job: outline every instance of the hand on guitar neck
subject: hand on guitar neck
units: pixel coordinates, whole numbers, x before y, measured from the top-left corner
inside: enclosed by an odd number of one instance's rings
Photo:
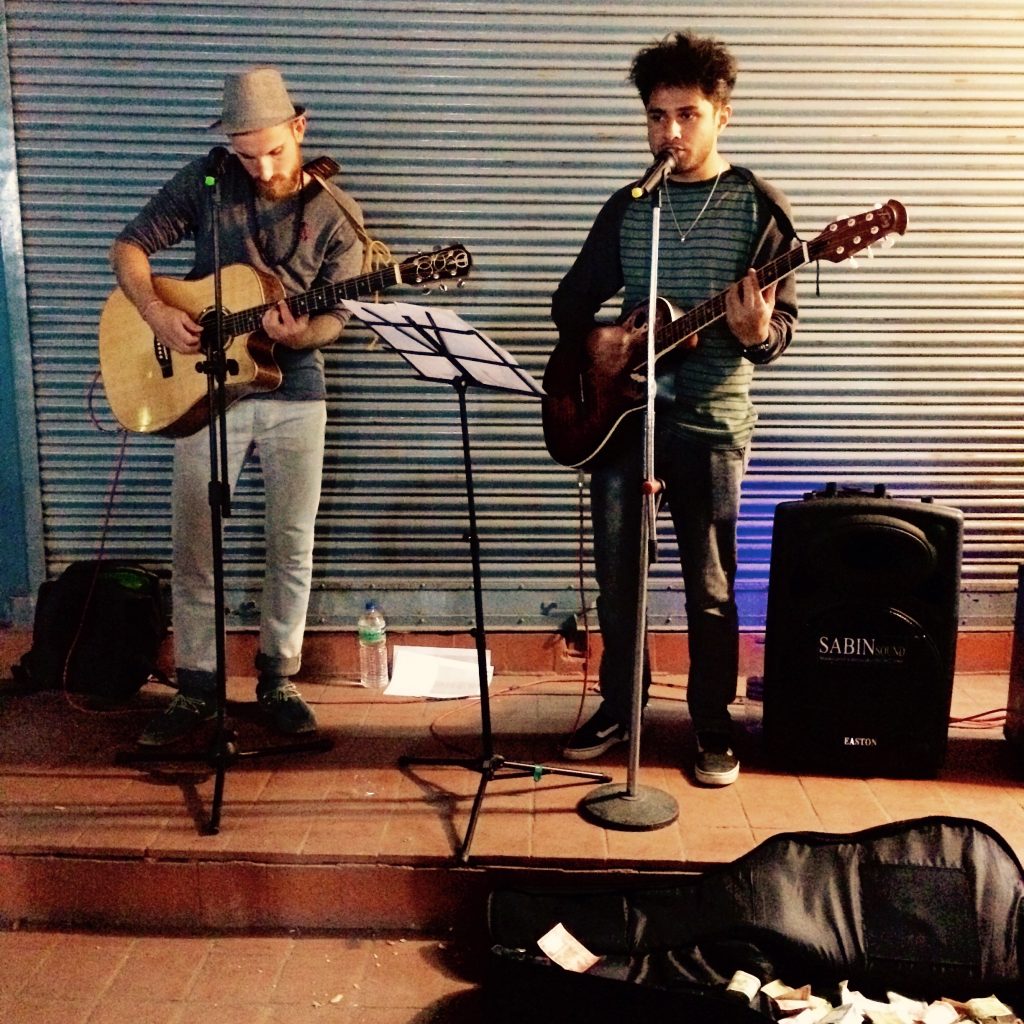
[[[731,332],[746,349],[760,344],[768,338],[778,282],[773,281],[762,289],[756,269],[749,269],[747,274],[728,289],[725,296],[725,317]]]

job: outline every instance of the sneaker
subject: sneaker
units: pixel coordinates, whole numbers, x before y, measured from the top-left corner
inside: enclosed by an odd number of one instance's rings
[[[157,747],[171,744],[193,733],[205,723],[216,717],[216,709],[213,699],[191,696],[178,692],[164,712],[152,718],[136,741],[139,745]]]
[[[739,776],[740,764],[729,744],[729,737],[720,735],[704,734],[697,737],[697,754],[695,764],[695,777],[697,782],[709,786],[726,786],[735,782]]]
[[[629,740],[629,730],[609,716],[601,708],[592,717],[572,735],[562,749],[563,757],[570,760],[588,760],[599,756],[614,746]]]
[[[286,682],[257,695],[258,702],[272,728],[278,732],[291,735],[315,732],[317,728],[316,718],[313,712],[303,699],[294,683]]]

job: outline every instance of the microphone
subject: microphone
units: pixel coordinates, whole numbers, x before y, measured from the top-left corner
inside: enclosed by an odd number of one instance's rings
[[[665,176],[670,175],[677,165],[677,157],[671,149],[666,149],[658,157],[637,185],[633,187],[631,194],[634,199],[639,199],[648,194],[658,187]]]

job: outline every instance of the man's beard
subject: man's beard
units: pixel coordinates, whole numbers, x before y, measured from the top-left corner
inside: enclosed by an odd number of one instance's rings
[[[255,187],[258,195],[263,199],[275,201],[286,198],[297,193],[301,187],[302,175],[301,162],[297,162],[294,172],[290,175],[282,175],[274,176],[267,182],[256,180]]]

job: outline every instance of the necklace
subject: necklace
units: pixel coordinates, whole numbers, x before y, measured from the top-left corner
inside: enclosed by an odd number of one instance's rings
[[[670,212],[678,234],[680,243],[684,243],[688,235],[694,230],[706,211],[717,188],[720,179],[723,171],[718,171],[712,187],[701,209],[689,226],[685,231],[681,227],[676,216],[672,203],[671,190],[666,181],[665,188]]]

